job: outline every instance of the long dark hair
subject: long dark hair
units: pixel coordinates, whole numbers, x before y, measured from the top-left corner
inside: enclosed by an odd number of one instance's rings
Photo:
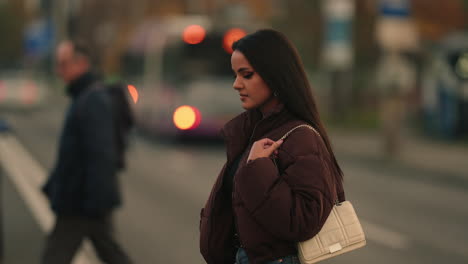
[[[270,29],[262,29],[246,36],[233,44],[231,49],[240,51],[244,55],[255,70],[262,78],[271,90],[276,93],[279,99],[292,114],[311,125],[320,133],[331,158],[340,181],[343,179],[343,173],[334,155],[330,141],[319,115],[318,108],[314,97],[301,60],[296,49],[290,41],[280,32]]]

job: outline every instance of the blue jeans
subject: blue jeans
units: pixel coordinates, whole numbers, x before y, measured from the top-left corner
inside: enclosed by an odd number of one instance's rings
[[[292,256],[287,256],[279,259],[277,260],[267,262],[264,264],[300,264],[300,262],[297,256],[295,255],[290,255]],[[248,256],[247,256],[246,252],[243,248],[239,248],[236,255],[236,263],[234,264],[249,264]]]

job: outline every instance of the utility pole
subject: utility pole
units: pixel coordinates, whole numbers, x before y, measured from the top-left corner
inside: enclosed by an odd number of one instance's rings
[[[352,26],[355,10],[355,4],[354,0],[322,0],[322,6],[324,14],[324,38],[322,63],[328,74],[330,86],[330,92],[329,96],[330,100],[330,110],[332,119],[336,121],[341,119],[345,115],[352,87],[352,82],[351,73],[353,61],[353,57],[352,36],[353,38]]]
[[[379,59],[376,71],[376,75],[377,87],[379,91],[380,124],[383,142],[382,146],[385,154],[390,158],[395,157],[400,154],[403,147],[404,139],[405,117],[408,112],[408,98],[416,86],[416,70],[413,63],[402,54],[405,52],[416,52],[419,46],[419,34],[413,19],[412,20],[411,4],[411,0],[381,0],[379,7],[379,16],[377,26],[377,40],[383,52]]]
[[[55,44],[57,44],[68,37],[68,31],[67,27],[68,23],[68,0],[49,0],[53,3],[51,4],[52,12],[53,22],[55,29]]]

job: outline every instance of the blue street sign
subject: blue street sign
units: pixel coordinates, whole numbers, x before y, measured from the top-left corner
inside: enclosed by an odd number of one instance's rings
[[[52,23],[49,20],[41,19],[31,23],[25,30],[24,39],[24,48],[26,56],[39,57],[45,55],[52,50],[53,42],[53,38],[54,32]]]
[[[350,44],[352,40],[352,24],[350,20],[348,19],[329,19],[331,20],[327,21],[326,28],[326,39],[327,43],[337,43]]]
[[[408,17],[410,14],[410,4],[409,0],[380,0],[379,7],[380,14],[383,16],[394,17]]]

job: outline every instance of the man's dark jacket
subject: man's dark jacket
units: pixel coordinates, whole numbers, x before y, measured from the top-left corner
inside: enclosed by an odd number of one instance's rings
[[[117,176],[117,157],[114,136],[113,120],[111,108],[111,99],[103,89],[99,89],[97,84],[98,80],[92,73],[86,73],[68,85],[67,92],[71,99],[71,103],[67,111],[59,144],[58,157],[55,167],[51,173],[43,189],[50,201],[52,209],[56,214],[63,215],[100,216],[107,214],[114,208],[120,205],[121,201]]]
[[[238,234],[238,240],[248,255],[249,263],[260,264],[287,256],[297,254],[296,242],[308,240],[320,231],[332,208],[337,194],[340,201],[345,199],[341,181],[333,169],[333,164],[322,139],[309,128],[300,128],[292,133],[279,148],[276,163],[270,158],[259,158],[247,164],[247,157],[253,142],[265,138],[277,140],[294,127],[305,123],[292,115],[287,109],[281,106],[262,117],[255,109],[245,112],[225,125],[223,132],[227,146],[227,161],[219,176],[201,213],[200,226],[200,251],[208,264],[234,263],[236,250],[234,239],[234,229]],[[226,194],[223,186],[225,174],[239,155],[243,155],[234,178],[232,194]]]

